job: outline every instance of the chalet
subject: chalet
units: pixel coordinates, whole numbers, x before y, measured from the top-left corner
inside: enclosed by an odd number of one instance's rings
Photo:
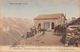
[[[40,24],[41,28],[43,28],[47,30],[53,30],[55,26],[59,25],[63,25],[65,23],[65,19],[66,19],[64,14],[62,13],[58,13],[56,14],[50,14],[40,15],[35,18],[34,19],[35,26],[38,27]]]

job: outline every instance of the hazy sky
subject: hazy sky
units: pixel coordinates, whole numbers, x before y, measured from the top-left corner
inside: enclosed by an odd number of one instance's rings
[[[79,17],[80,16],[79,13],[79,2],[78,4],[79,0],[5,0],[3,7],[2,11],[3,9],[3,16],[6,17],[12,17],[23,18],[21,17],[26,18],[32,19],[41,14],[51,14],[54,13],[52,14],[57,13],[62,13],[66,14],[67,18],[74,17]]]

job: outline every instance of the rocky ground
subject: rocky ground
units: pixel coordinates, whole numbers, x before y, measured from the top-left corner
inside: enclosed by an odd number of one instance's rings
[[[8,19],[10,18],[3,18],[5,19],[0,18],[0,45],[11,45],[15,43],[16,41],[20,39],[22,35],[26,34],[26,32],[31,28],[29,27],[33,26],[32,20],[25,19],[13,18]]]

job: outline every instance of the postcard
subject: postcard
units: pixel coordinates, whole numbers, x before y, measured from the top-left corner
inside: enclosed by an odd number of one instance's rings
[[[80,52],[79,47],[80,49],[80,0],[0,0],[0,52]]]

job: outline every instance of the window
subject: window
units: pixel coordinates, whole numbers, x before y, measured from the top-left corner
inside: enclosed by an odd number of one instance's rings
[[[44,25],[44,29],[46,29],[50,28],[50,23],[49,22],[45,22]]]

